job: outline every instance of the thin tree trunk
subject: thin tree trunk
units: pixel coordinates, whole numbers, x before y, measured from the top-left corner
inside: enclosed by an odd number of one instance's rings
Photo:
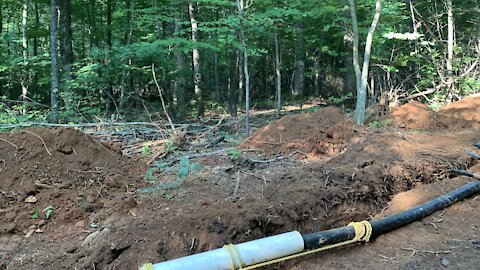
[[[128,46],[132,43],[131,42],[133,31],[133,0],[126,0],[127,16],[127,27],[125,31],[124,40],[124,46]],[[127,96],[130,91],[127,86],[127,81],[129,74],[129,72],[124,69],[123,68],[121,80],[120,104],[120,108],[124,109],[127,97]],[[131,65],[132,60],[130,57],[127,61],[127,66]]]
[[[113,46],[112,22],[113,10],[113,1],[111,0],[107,0],[107,10],[106,8],[107,21],[106,38],[107,46],[109,50],[108,56],[111,57]],[[107,94],[106,99],[107,100],[106,105],[106,111],[108,112],[112,112],[115,107],[114,92],[112,79],[108,78]]]
[[[244,32],[244,0],[237,0],[237,6],[239,14],[240,22],[240,38],[242,46],[243,54],[243,68],[245,80],[245,127],[246,135],[248,136],[250,135],[249,106],[249,97],[250,93],[249,88],[249,80],[248,59],[248,55],[245,37]]]
[[[446,66],[447,72],[447,78],[449,86],[449,93],[447,97],[450,101],[452,96],[455,89],[455,86],[453,82],[453,70],[454,48],[455,35],[454,30],[454,24],[453,11],[452,0],[447,0],[447,12],[448,28],[447,55],[448,53]]]
[[[302,22],[300,22],[295,25],[296,42],[295,47],[295,71],[293,89],[293,94],[292,92],[294,98],[302,96],[304,92],[305,70],[305,43],[303,34],[303,30],[304,26]]]
[[[203,95],[201,87],[202,77],[201,79],[200,64],[200,53],[198,48],[195,45],[192,52],[193,69],[194,77],[194,91],[197,103],[198,116],[203,116],[205,110],[204,106]],[[195,9],[193,3],[189,1],[189,6],[188,6],[192,32],[191,35],[192,42],[195,43],[198,41],[198,26],[197,22],[195,18]]]
[[[99,45],[99,43],[97,33],[97,26],[96,22],[97,20],[95,11],[96,7],[95,0],[89,0],[89,19],[91,30],[90,28],[91,43],[91,47],[98,47]]]
[[[35,28],[37,32],[40,28],[40,21],[38,4],[38,0],[36,0],[34,1],[35,17]],[[34,56],[38,56],[38,39],[37,35],[35,35],[33,41],[33,54]]]
[[[244,86],[244,80],[243,61],[243,50],[237,53],[237,57],[238,77],[239,84],[238,99],[238,104],[240,104],[244,103],[244,93],[245,95]]]
[[[28,16],[28,6],[29,2],[28,0],[24,0],[23,4],[22,21],[22,52],[24,65],[24,69],[23,73],[24,73],[21,83],[22,93],[22,101],[26,101],[27,96],[28,92],[28,85],[29,77],[27,65],[28,63],[28,35],[27,37],[28,26],[27,22]],[[22,109],[22,112],[25,116],[26,112],[26,109]]]
[[[0,1],[0,34],[3,33],[3,3],[4,2]]]
[[[277,32],[275,32],[274,35],[275,55],[275,63],[276,91],[276,111],[277,117],[280,115],[282,107],[281,98],[281,69],[280,56],[280,52]]]
[[[215,86],[216,100],[221,103],[223,99],[222,96],[222,95],[220,92],[219,80],[218,63],[219,57],[218,52],[215,51],[214,54],[214,82]]]
[[[357,94],[357,98],[355,112],[355,120],[358,125],[363,125],[365,119],[365,115],[366,97],[367,96],[366,89],[367,81],[368,77],[369,65],[371,50],[373,39],[373,35],[379,19],[381,11],[381,0],[376,0],[376,10],[375,15],[367,35],[362,69],[360,69],[359,53],[358,49],[359,45],[359,35],[357,18],[356,13],[355,0],[348,0],[350,6],[354,36],[353,44],[353,63],[355,71],[356,78]]]
[[[157,39],[161,39],[162,27],[161,22],[158,18],[158,4],[157,0],[152,0],[152,5],[154,9],[154,13],[156,18],[155,24],[155,28],[157,36]]]
[[[318,97],[322,94],[321,93],[323,94],[323,88],[321,75],[320,64],[321,57],[322,53],[321,50],[318,50],[315,57],[314,62],[315,77],[314,82],[314,94],[317,98]]]
[[[5,28],[7,36],[13,32],[12,27],[12,23],[11,23],[13,16],[13,10],[14,9],[11,8],[7,9],[7,11],[6,30]],[[15,51],[14,47],[14,43],[9,39],[7,39],[7,53],[9,56],[13,54]]]
[[[65,106],[67,110],[71,110],[73,105],[73,101],[71,95],[69,87],[69,83],[72,79],[72,66],[74,59],[72,39],[71,20],[71,9],[70,0],[63,0],[59,1],[60,23],[59,27],[60,29],[60,43],[62,70],[62,85],[63,89],[62,92],[64,96]]]
[[[185,63],[185,56],[182,50],[177,45],[174,49],[174,55],[176,60],[177,70],[177,75],[176,79],[174,83],[174,90],[176,97],[177,101],[176,118],[181,120],[185,118],[185,91],[186,81],[184,73],[186,64]],[[180,34],[181,28],[180,19],[177,13],[174,24],[174,32],[173,34],[174,38],[178,38]]]
[[[58,66],[57,37],[57,30],[58,26],[57,23],[58,17],[57,0],[51,0],[51,16],[50,39],[51,63],[51,123],[58,123],[58,113],[59,109],[58,98]]]
[[[228,93],[229,114],[233,117],[237,117],[237,103],[238,99],[239,79],[238,73],[239,69],[238,52],[233,46],[231,56],[229,60],[229,70]]]

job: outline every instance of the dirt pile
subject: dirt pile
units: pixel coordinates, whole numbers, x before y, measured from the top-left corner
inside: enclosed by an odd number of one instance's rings
[[[102,186],[105,190],[120,189],[124,190],[129,186],[138,184],[139,172],[143,169],[142,165],[132,159],[123,156],[108,145],[100,143],[88,135],[76,130],[67,128],[46,129],[36,128],[22,130],[0,134],[0,191],[17,194],[25,196],[37,194],[41,188],[80,188],[86,190],[93,186],[97,187]]]
[[[444,129],[467,128],[480,128],[480,96],[471,96],[464,99],[451,103],[437,112],[431,109],[426,105],[416,101],[411,101],[408,103],[392,110],[389,118],[396,127],[411,129]]]
[[[349,143],[352,137],[354,137],[360,128],[346,118],[339,108],[331,106],[323,108],[311,113],[307,113],[296,115],[289,115],[271,123],[258,131],[244,141],[242,147],[247,148],[255,148],[263,150],[267,155],[282,154],[289,154],[295,151],[299,151],[312,156],[332,156],[341,152]]]
[[[461,100],[452,103],[446,106],[439,111],[439,114],[449,117],[466,121],[473,122],[478,129],[480,126],[480,93],[475,95],[469,96]]]

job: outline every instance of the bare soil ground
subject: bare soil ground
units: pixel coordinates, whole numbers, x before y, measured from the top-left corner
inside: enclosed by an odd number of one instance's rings
[[[427,124],[416,118],[417,112],[408,112],[421,105],[408,104],[400,108],[405,114],[392,114],[391,118],[408,124],[381,129],[371,129],[355,126],[338,108],[326,107],[315,112],[287,116],[258,130],[241,145],[242,149],[260,149],[272,160],[260,161],[246,151],[237,158],[225,153],[199,159],[202,169],[199,174],[189,175],[178,187],[147,193],[138,190],[156,184],[145,180],[146,166],[142,160],[123,156],[116,145],[100,143],[84,133],[70,129],[28,129],[0,134],[0,269],[135,269],[146,262],[158,262],[220,247],[226,243],[237,243],[292,230],[308,233],[345,225],[350,221],[375,218],[405,210],[466,183],[469,179],[451,176],[448,171],[453,165],[480,172],[477,162],[463,153],[464,148],[472,149],[474,143],[480,139],[478,119],[469,117],[479,108],[470,104],[477,102],[477,97],[453,105],[440,112],[435,112],[435,124]],[[480,200],[477,195],[413,224],[378,238],[371,243],[336,250],[272,266],[264,269],[413,269],[475,269],[480,263]],[[158,183],[169,183],[173,175],[155,175]],[[54,209],[53,215],[46,219],[48,205]]]

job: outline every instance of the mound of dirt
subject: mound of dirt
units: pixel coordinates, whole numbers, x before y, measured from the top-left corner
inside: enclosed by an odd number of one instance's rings
[[[472,122],[477,128],[480,127],[480,93],[475,95],[469,96],[461,100],[452,103],[446,106],[439,111],[441,115],[458,119],[466,121]]]
[[[474,119],[475,117],[480,118],[480,116],[475,116],[480,114],[480,108],[475,106],[475,102],[480,103],[480,99],[474,101],[473,103],[469,100],[462,100],[451,104],[443,109],[439,112],[435,112],[426,105],[416,101],[410,101],[409,103],[393,109],[389,117],[396,127],[411,129],[443,129],[466,128],[475,128],[480,127],[480,121]]]
[[[282,154],[289,154],[295,151],[298,151],[314,157],[319,156],[333,156],[341,152],[360,129],[352,122],[348,120],[339,108],[331,106],[323,108],[311,113],[306,113],[298,115],[289,115],[271,123],[258,131],[244,141],[242,147],[247,148],[254,148],[263,150],[267,155]]]
[[[76,130],[67,128],[46,129],[36,128],[30,128],[22,130],[0,134],[0,172],[1,176],[0,187],[1,191],[25,196],[37,194],[41,188],[81,188],[85,190],[93,186],[96,188],[103,187],[105,191],[115,189],[123,189],[138,182],[139,172],[145,166],[123,155],[108,145],[100,143],[88,135]]]

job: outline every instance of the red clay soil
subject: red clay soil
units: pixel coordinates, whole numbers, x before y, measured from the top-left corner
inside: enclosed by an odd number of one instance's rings
[[[1,188],[0,199],[0,269],[136,269],[146,262],[158,262],[221,247],[227,243],[238,243],[292,230],[308,233],[345,225],[350,221],[365,219],[383,212],[393,195],[433,182],[450,182],[448,169],[455,165],[466,169],[474,163],[462,151],[478,139],[478,130],[459,130],[446,134],[433,135],[402,132],[354,132],[355,127],[337,108],[325,108],[318,112],[277,121],[288,125],[288,131],[300,120],[310,122],[297,136],[304,136],[313,130],[318,136],[311,139],[323,146],[318,151],[332,157],[322,162],[302,162],[286,159],[271,163],[231,162],[226,155],[206,158],[202,161],[203,169],[201,176],[189,176],[179,188],[148,194],[136,192],[144,168],[142,164],[120,155],[80,132],[68,129],[32,129],[0,135]],[[306,258],[268,267],[263,269],[320,269],[315,266],[297,267],[310,261]],[[313,152],[299,143],[289,149],[280,144],[275,144],[279,149],[265,148],[273,153],[289,153],[296,150]],[[54,215],[47,220],[43,211],[50,204],[56,209]],[[366,263],[363,268],[380,269],[382,264]],[[34,193],[37,203],[27,203],[24,198]],[[36,188],[32,192],[22,186],[28,182]],[[423,261],[418,264],[425,269],[430,269],[428,262]],[[36,211],[40,214],[38,220],[29,216]],[[374,262],[377,255],[369,255],[368,260]],[[326,115],[333,118],[314,122]],[[289,134],[291,140],[301,142],[305,137],[300,140]],[[457,222],[457,226],[476,225]],[[82,173],[63,173],[67,170]],[[346,269],[343,265],[332,269]],[[270,127],[281,127],[277,122]],[[65,180],[69,185],[61,186]],[[389,246],[395,248],[395,241]],[[470,249],[470,255],[477,251]],[[40,185],[34,185],[40,179]]]
[[[337,154],[344,150],[349,143],[351,138],[355,136],[361,128],[357,126],[346,117],[338,107],[331,106],[323,108],[311,113],[306,113],[286,116],[276,121],[272,122],[265,127],[255,132],[253,135],[246,139],[242,146],[244,148],[255,148],[264,151],[266,155],[285,154],[292,154],[295,150],[313,157],[332,156]]]
[[[480,96],[470,96],[458,101],[452,103],[437,112],[432,110],[426,105],[416,101],[411,101],[404,105],[393,109],[390,114],[389,118],[396,127],[410,129],[446,129],[469,128],[480,128]]]
[[[461,100],[452,103],[446,106],[438,112],[443,116],[453,117],[454,118],[477,123],[477,128],[480,127],[480,93],[475,95],[469,96]]]
[[[480,261],[480,210],[480,193],[470,198],[435,213],[430,216],[387,234],[381,236],[368,243],[314,255],[297,263],[290,269],[294,270],[339,269],[391,269],[412,270],[435,269],[479,269]],[[453,190],[471,181],[468,177],[458,177],[449,180],[420,186],[410,191],[398,194],[394,197],[385,211],[375,217],[375,219],[391,215],[410,209],[444,194],[445,192]],[[470,169],[475,172],[480,172],[480,166],[478,165]]]
[[[42,210],[55,201],[56,207],[66,207],[69,203],[64,199],[78,200],[78,208],[68,209],[62,218],[75,220],[84,216],[84,210],[91,213],[94,208],[102,208],[103,206],[99,199],[117,192],[124,193],[129,190],[135,190],[139,185],[141,177],[141,172],[145,170],[145,165],[122,155],[120,149],[115,149],[106,144],[101,143],[90,136],[74,129],[62,128],[51,129],[31,128],[22,130],[0,134],[0,204],[2,210],[9,209],[2,216],[0,220],[0,232],[22,231],[37,222],[28,216],[35,212],[41,215],[46,215]],[[30,203],[20,203],[30,196],[35,196],[35,200],[42,201],[41,205]]]

